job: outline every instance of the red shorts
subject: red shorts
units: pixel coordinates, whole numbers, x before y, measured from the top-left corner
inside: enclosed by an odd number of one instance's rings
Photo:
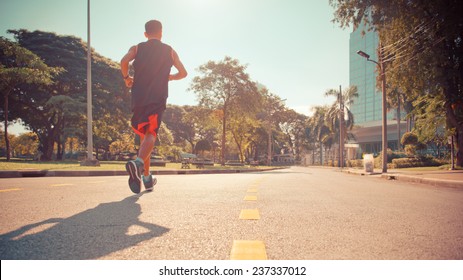
[[[149,133],[155,136],[157,136],[158,131],[161,124],[162,115],[164,111],[165,107],[161,107],[153,105],[146,106],[140,107],[135,107],[131,121],[131,125],[134,132],[141,136],[143,136]]]

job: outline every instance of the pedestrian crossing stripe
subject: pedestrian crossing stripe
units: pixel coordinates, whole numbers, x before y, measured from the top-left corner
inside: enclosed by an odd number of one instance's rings
[[[239,219],[244,220],[258,220],[260,219],[260,215],[258,209],[242,209],[240,213]]]
[[[230,256],[230,260],[267,260],[267,256],[264,242],[257,240],[234,240]]]

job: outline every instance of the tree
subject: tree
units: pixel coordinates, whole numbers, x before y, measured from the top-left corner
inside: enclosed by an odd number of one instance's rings
[[[302,151],[303,140],[305,139],[305,132],[307,117],[294,111],[295,110],[286,109],[277,113],[280,123],[279,126],[281,130],[284,134],[287,142],[287,146],[290,150],[294,152],[297,160],[300,160],[300,156]]]
[[[0,91],[3,96],[3,113],[5,132],[4,131],[6,149],[7,161],[10,161],[10,145],[8,137],[9,106],[10,102],[10,98],[12,98],[11,102],[16,102],[21,94],[20,86],[24,84],[45,85],[51,85],[53,76],[61,72],[61,69],[56,67],[50,67],[42,61],[40,57],[23,47],[0,36]],[[19,116],[17,110],[13,115],[13,119]]]
[[[400,88],[402,92],[406,93],[409,101],[414,100],[421,96],[428,96],[432,98],[439,95],[443,97],[448,130],[456,133],[458,151],[457,156],[457,165],[463,166],[463,101],[463,74],[461,61],[463,61],[463,19],[461,15],[463,10],[463,2],[459,0],[427,1],[413,0],[396,0],[392,1],[380,0],[363,1],[359,0],[348,1],[338,0],[330,0],[330,4],[335,8],[335,21],[343,27],[348,26],[352,23],[356,26],[366,23],[379,33],[384,60],[388,65],[387,69],[388,83],[394,87]]]
[[[20,134],[19,136],[15,137],[15,138],[12,144],[12,148],[16,155],[25,156],[34,156],[37,154],[38,148],[38,138],[36,134],[32,132],[28,132],[26,133]]]
[[[420,96],[413,103],[415,107],[414,111],[415,125],[414,130],[418,136],[418,141],[435,147],[437,150],[437,155],[440,156],[440,148],[447,144],[447,140],[451,132],[447,130],[447,134],[445,129],[447,125],[446,122],[446,116],[441,113],[445,111],[445,102],[442,95],[438,95],[431,98],[430,96]]]
[[[14,104],[15,110],[27,126],[38,135],[44,160],[50,160],[56,142],[58,149],[58,158],[63,154],[65,141],[69,137],[79,137],[82,142],[86,141],[85,133],[86,121],[86,99],[85,95],[86,87],[86,60],[87,44],[80,39],[72,36],[60,36],[53,33],[38,31],[30,32],[26,30],[10,30],[20,45],[39,55],[49,66],[65,68],[65,72],[56,77],[54,83],[46,86],[21,86],[21,97]],[[93,113],[95,121],[98,125],[94,131],[97,145],[104,146],[107,151],[109,143],[119,138],[120,131],[126,131],[130,113],[130,95],[121,78],[118,64],[92,51],[92,72],[94,77],[92,86],[93,100]]]
[[[353,114],[350,110],[350,107],[358,96],[357,86],[351,86],[343,90],[342,94],[337,90],[331,89],[326,92],[324,96],[333,96],[337,97],[336,101],[331,105],[326,113],[325,118],[326,116],[325,122],[331,132],[325,136],[325,142],[333,144],[334,143],[340,143],[340,128],[342,125],[342,139],[346,139],[347,134],[347,130],[351,130],[354,125],[354,118]],[[344,117],[347,116],[347,119]]]
[[[212,148],[212,146],[209,141],[208,141],[204,139],[199,141],[198,141],[195,146],[195,153],[198,153],[206,151],[210,151]]]
[[[135,143],[133,133],[125,133],[121,135],[120,139],[116,140],[111,143],[109,147],[109,150],[113,155],[117,155],[124,152],[130,152],[134,153],[135,151]]]
[[[249,75],[245,72],[246,66],[240,65],[238,60],[226,57],[220,62],[210,61],[199,67],[200,76],[195,76],[189,90],[193,91],[198,96],[199,104],[214,110],[221,110],[223,114],[222,121],[222,131],[221,144],[222,148],[221,155],[221,163],[225,166],[225,153],[226,141],[227,123],[230,113],[239,108],[242,112],[257,107],[258,95],[256,85],[250,80]]]
[[[327,112],[330,108],[327,106],[317,106],[312,109],[313,113],[309,120],[309,124],[311,128],[312,133],[318,144],[320,151],[319,149],[320,160],[320,164],[323,165],[323,153],[324,139],[330,134],[330,130],[325,121]]]
[[[405,152],[410,156],[415,156],[418,144],[419,144],[418,137],[415,133],[411,132],[408,132],[404,134],[401,140],[401,144],[405,146]]]

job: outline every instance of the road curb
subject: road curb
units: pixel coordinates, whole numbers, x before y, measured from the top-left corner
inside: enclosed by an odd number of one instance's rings
[[[398,174],[394,174],[390,173],[392,174],[382,174],[381,177],[388,180],[394,180],[410,182],[428,184],[428,185],[444,187],[457,188],[463,188],[463,181],[454,180],[442,179],[430,178],[426,178],[414,176]]]
[[[8,170],[6,171],[0,171],[0,178],[11,178],[34,177],[71,177],[104,176],[124,176],[129,174],[124,170]],[[276,167],[278,168],[264,169],[220,169],[216,170],[206,169],[180,170],[153,170],[151,174],[158,175],[183,175],[206,174],[232,174],[241,173],[262,172],[282,169],[285,167]]]
[[[389,180],[395,180],[409,182],[426,184],[434,186],[444,187],[457,188],[463,188],[463,181],[446,179],[426,178],[417,176],[407,175],[395,173],[389,173],[383,174],[379,172],[366,172],[362,170],[342,170],[342,172],[349,174],[359,175],[364,176],[379,175],[381,178]]]

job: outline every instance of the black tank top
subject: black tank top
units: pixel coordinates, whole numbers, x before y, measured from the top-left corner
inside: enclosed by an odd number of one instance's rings
[[[168,86],[170,70],[173,64],[172,49],[169,45],[163,43],[155,39],[153,39],[146,42],[140,43],[137,48],[137,53],[133,64],[134,68],[134,82],[132,88],[132,109],[153,104],[161,105],[166,103],[168,95]]]

